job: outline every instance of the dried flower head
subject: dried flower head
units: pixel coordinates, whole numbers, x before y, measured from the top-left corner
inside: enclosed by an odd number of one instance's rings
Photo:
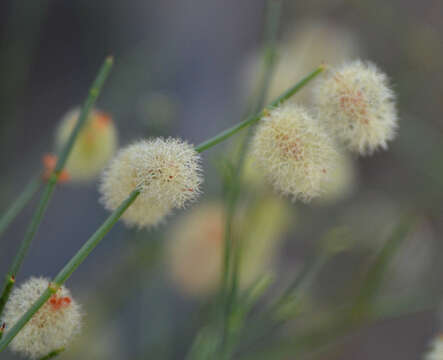
[[[70,292],[63,285],[37,312],[12,341],[10,345],[11,349],[32,359],[39,358],[46,355],[52,351],[62,348],[69,344],[72,340],[73,336],[79,332],[81,327],[81,313],[79,305],[72,298]],[[50,285],[48,279],[32,277],[20,286],[14,289],[5,307],[4,313],[2,321],[6,322],[6,331],[17,322],[20,318]]]
[[[79,134],[73,147],[65,167],[73,181],[87,181],[92,179],[99,175],[114,153],[117,146],[117,131],[110,116],[98,110],[93,110]],[[56,132],[56,145],[57,149],[61,149],[68,140],[70,135],[77,123],[80,113],[80,109],[75,109],[68,112],[63,118]]]
[[[363,155],[370,154],[379,148],[387,149],[387,142],[394,138],[397,126],[397,116],[393,91],[389,88],[387,76],[379,71],[376,66],[368,62],[354,61],[331,71],[328,77],[318,81],[315,91],[315,102],[318,110],[319,116],[325,125],[338,140],[342,142],[352,151]]]
[[[278,191],[286,195],[292,195],[293,200],[299,199],[306,202],[322,194],[327,183],[330,171],[336,163],[338,154],[333,143],[327,134],[314,118],[312,118],[304,108],[291,104],[286,104],[270,111],[261,121],[252,142],[252,153],[263,172]]]
[[[443,334],[439,334],[433,341],[430,349],[428,353],[426,354],[425,359],[428,360],[439,360],[443,359]]]
[[[195,200],[199,194],[202,181],[200,162],[200,156],[190,144],[177,139],[168,138],[168,139],[157,138],[150,140],[137,142],[120,151],[103,174],[100,190],[102,194],[102,200],[106,208],[110,210],[116,209],[136,187],[140,190],[140,194],[132,205],[127,209],[121,218],[129,225],[136,225],[140,227],[144,227],[157,224],[174,208],[183,208],[187,202]]]

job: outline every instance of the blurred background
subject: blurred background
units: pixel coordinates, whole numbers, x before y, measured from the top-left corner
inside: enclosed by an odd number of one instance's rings
[[[237,358],[272,359],[312,358],[325,359],[420,359],[443,326],[439,305],[443,291],[441,265],[443,218],[443,74],[441,67],[443,60],[443,3],[439,0],[312,0],[308,2],[285,0],[278,38],[278,58],[269,95],[272,99],[324,61],[333,64],[356,58],[370,59],[389,75],[398,98],[400,121],[399,134],[388,150],[366,158],[348,159],[329,200],[308,205],[292,204],[272,193],[254,172],[246,169],[244,179],[249,190],[242,200],[235,220],[248,247],[242,271],[245,289],[255,278],[273,278],[271,289],[282,290],[330,235],[344,232],[349,243],[346,250],[325,265],[303,298],[306,314],[292,319],[270,340],[239,351]],[[54,150],[56,128],[66,113],[83,102],[91,82],[104,58],[112,53],[116,64],[96,106],[113,117],[120,147],[149,136],[179,136],[196,145],[243,118],[259,75],[266,4],[264,0],[185,1],[175,0],[20,1],[5,0],[0,3],[0,213],[4,212],[30,179],[41,171],[43,155]],[[112,359],[184,359],[201,328],[208,324],[209,305],[216,290],[223,232],[224,165],[236,140],[220,145],[204,154],[205,168],[204,194],[199,202],[171,217],[166,223],[150,231],[132,231],[119,223],[67,284],[85,311],[84,334],[61,358]],[[18,278],[18,283],[32,275],[53,276],[105,219],[108,214],[99,203],[98,180],[59,185]],[[373,319],[364,319],[346,335],[326,346],[309,332],[347,304],[353,304],[392,231],[411,212],[417,223],[390,257],[371,301]],[[0,273],[6,273],[38,200],[37,195],[0,238]],[[302,90],[297,100],[310,105],[310,88]],[[4,353],[2,359],[16,359],[11,353]]]

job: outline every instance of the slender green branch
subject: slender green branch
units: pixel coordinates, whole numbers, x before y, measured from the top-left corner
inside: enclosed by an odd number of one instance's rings
[[[108,56],[105,60],[99,71],[99,72],[90,89],[89,94],[83,106],[77,122],[75,127],[72,132],[66,144],[59,155],[57,163],[55,168],[55,172],[58,173],[62,171],[64,167],[78,135],[87,120],[92,109],[97,99],[108,76],[112,67],[114,61],[112,56]]]
[[[107,219],[79,250],[56,276],[49,287],[45,291],[22,317],[17,322],[13,327],[6,332],[4,337],[0,342],[0,352],[4,350],[7,346],[17,334],[26,324],[31,318],[61,286],[87,257],[114,225],[126,210],[135,200],[139,194],[139,190],[134,190],[129,196]]]
[[[195,149],[198,152],[202,152],[210,148],[227,139],[241,130],[257,122],[264,116],[266,112],[279,105],[287,100],[299,91],[312,80],[321,73],[325,70],[325,66],[321,65],[295,85],[289,89],[279,97],[272,102],[263,110],[257,114],[249,117],[243,121],[238,124],[231,127],[223,131],[217,135],[198,145]]]
[[[233,246],[232,229],[238,200],[240,191],[240,181],[246,153],[248,141],[251,130],[251,127],[246,137],[241,140],[238,160],[236,162],[231,184],[228,195],[226,210],[225,239],[224,244],[221,295],[223,312],[223,322],[221,348],[222,348],[221,355],[223,359],[229,356],[230,321],[232,309],[237,295],[238,281],[238,276],[242,250],[240,242],[235,243],[238,244],[234,250]],[[266,19],[264,35],[263,69],[262,74],[261,81],[258,87],[258,96],[253,111],[257,114],[263,107],[266,99],[274,68],[276,56],[276,42],[281,14],[282,4],[282,0],[268,0],[267,4]],[[233,258],[231,262],[231,253]]]
[[[105,81],[108,76],[113,63],[113,57],[108,57],[104,62],[90,90],[76,125],[69,138],[66,144],[63,148],[58,159],[54,172],[50,177],[41,198],[37,208],[26,231],[24,238],[14,259],[11,267],[8,273],[0,298],[0,316],[8,299],[13,286],[15,278],[29,249],[35,235],[43,218],[56,185],[58,177],[63,169],[77,137],[88,117],[90,112],[93,107]]]
[[[46,360],[51,359],[57,356],[65,350],[64,348],[60,348],[62,349],[55,350],[51,352],[47,355],[39,359],[40,360]]]
[[[33,179],[27,184],[25,188],[19,196],[9,208],[2,216],[0,219],[0,237],[9,225],[22,210],[32,198],[35,194],[39,188],[41,186],[42,182],[40,177]]]

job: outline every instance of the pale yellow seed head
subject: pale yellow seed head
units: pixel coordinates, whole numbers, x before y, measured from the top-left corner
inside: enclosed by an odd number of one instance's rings
[[[350,30],[338,26],[330,22],[319,20],[307,20],[302,22],[297,22],[295,26],[290,29],[278,46],[278,56],[268,93],[268,100],[271,101],[275,99],[322,63],[330,65],[337,65],[359,56],[361,43]],[[250,94],[259,86],[263,65],[262,52],[256,52],[246,64],[245,74],[243,82],[248,87],[246,91]],[[293,102],[310,103],[311,99],[309,88],[313,85],[311,83],[288,101]]]
[[[10,348],[14,351],[32,359],[40,358],[55,350],[66,347],[71,342],[73,338],[81,329],[81,319],[82,315],[79,306],[72,298],[69,291],[63,285],[38,311],[11,342]],[[20,286],[14,289],[6,305],[2,319],[6,324],[6,332],[15,324],[48,287],[50,283],[48,279],[32,277]]]
[[[293,200],[299,199],[306,202],[321,195],[325,191],[331,170],[337,162],[338,154],[335,146],[327,134],[314,118],[302,107],[291,104],[286,104],[271,111],[260,121],[251,145],[252,154],[257,164],[272,184],[276,190],[286,195],[292,196]]]
[[[205,296],[216,290],[220,282],[222,271],[222,260],[225,237],[226,218],[224,205],[220,202],[213,202],[200,204],[186,214],[175,223],[169,235],[167,250],[165,254],[170,278],[180,291],[189,296]],[[291,212],[286,202],[274,196],[266,196],[260,203],[244,212],[240,210],[235,219],[233,227],[234,246],[241,240],[241,247],[249,250],[242,253],[241,266],[239,273],[239,288],[246,288],[264,274],[271,271],[278,251],[282,233],[287,228]]]
[[[431,345],[430,349],[424,358],[426,360],[442,360],[443,358],[443,334],[441,334],[436,336]]]
[[[200,187],[202,180],[200,163],[202,158],[191,145],[178,139],[167,138],[169,139],[156,138],[151,140],[137,142],[119,151],[103,174],[100,189],[103,203],[108,210],[115,210],[129,195],[134,189],[140,189],[140,194],[135,201],[125,212],[122,217],[123,221],[130,225],[141,227],[156,225],[175,208],[183,208],[187,203],[196,199],[200,193]]]
[[[117,131],[110,116],[98,110],[93,110],[78,136],[70,154],[65,168],[69,174],[72,181],[88,181],[93,179],[98,176],[115,152],[117,145]],[[58,151],[65,145],[77,123],[80,113],[80,109],[75,109],[68,112],[63,118],[57,130],[55,140]]]
[[[318,116],[330,132],[351,151],[364,155],[372,153],[379,148],[386,149],[387,143],[395,137],[397,125],[397,114],[394,99],[394,95],[388,84],[388,79],[376,66],[368,62],[354,61],[336,69],[332,69],[327,76],[318,81],[314,92],[316,109],[318,110]]]

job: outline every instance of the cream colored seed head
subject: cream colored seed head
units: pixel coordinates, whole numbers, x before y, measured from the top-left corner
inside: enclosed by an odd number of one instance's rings
[[[343,143],[352,151],[363,155],[370,154],[379,148],[386,149],[388,141],[394,138],[397,126],[397,116],[393,91],[389,88],[387,76],[380,72],[374,64],[355,61],[331,71],[327,77],[318,81],[315,91],[315,103],[321,120],[336,138]]]
[[[106,114],[97,110],[93,110],[77,138],[70,154],[65,168],[73,181],[87,181],[92,179],[99,175],[114,153],[117,147],[117,131],[110,117]],[[65,145],[77,123],[81,110],[77,108],[68,112],[63,118],[56,132],[56,146],[59,151]]]
[[[286,195],[291,195],[294,200],[298,199],[307,202],[323,193],[328,181],[329,173],[336,163],[338,154],[333,143],[327,134],[314,118],[312,118],[304,108],[291,104],[286,104],[271,111],[261,121],[252,142],[252,153],[263,172],[278,191]]]
[[[442,360],[443,358],[443,334],[439,334],[433,341],[431,347],[429,351],[426,355],[424,359],[427,360]]]
[[[157,224],[169,213],[175,208],[183,208],[187,202],[195,200],[199,196],[202,180],[200,163],[201,157],[190,144],[177,139],[168,138],[168,139],[157,138],[150,140],[137,142],[121,150],[103,173],[100,189],[103,203],[108,210],[115,210],[129,195],[134,189],[140,189],[140,194],[135,201],[123,214],[122,219],[129,225],[135,225],[139,227],[145,227]]]
[[[71,342],[73,337],[81,330],[81,313],[79,305],[72,298],[70,292],[63,285],[37,312],[16,336],[12,341],[10,345],[12,350],[32,359],[40,358],[55,350],[65,347]],[[41,295],[48,287],[50,283],[47,279],[32,277],[19,287],[14,289],[5,307],[4,313],[2,321],[6,322],[6,332],[10,329]]]
[[[191,211],[187,212],[172,226],[165,254],[170,277],[174,284],[185,294],[191,296],[206,296],[218,288],[222,273],[222,264],[223,250],[225,238],[226,212],[222,202],[212,202],[197,205]],[[241,289],[245,289],[265,274],[274,269],[274,267],[282,237],[282,233],[286,230],[289,223],[294,221],[291,215],[291,210],[286,202],[275,196],[265,196],[261,201],[244,211],[239,211],[233,225],[233,247],[241,240],[241,247],[248,250],[243,253],[239,273],[238,284]]]
[[[307,75],[317,66],[323,63],[330,65],[338,65],[345,61],[355,58],[361,53],[360,47],[361,43],[349,29],[339,27],[333,23],[322,20],[306,20],[308,21],[297,22],[295,27],[291,28],[278,46],[278,58],[268,92],[268,100],[272,101]],[[262,52],[256,52],[246,64],[242,84],[247,86],[246,92],[250,95],[259,85],[263,66]],[[310,89],[315,81],[306,85],[305,89],[287,101],[307,104],[311,102]]]

